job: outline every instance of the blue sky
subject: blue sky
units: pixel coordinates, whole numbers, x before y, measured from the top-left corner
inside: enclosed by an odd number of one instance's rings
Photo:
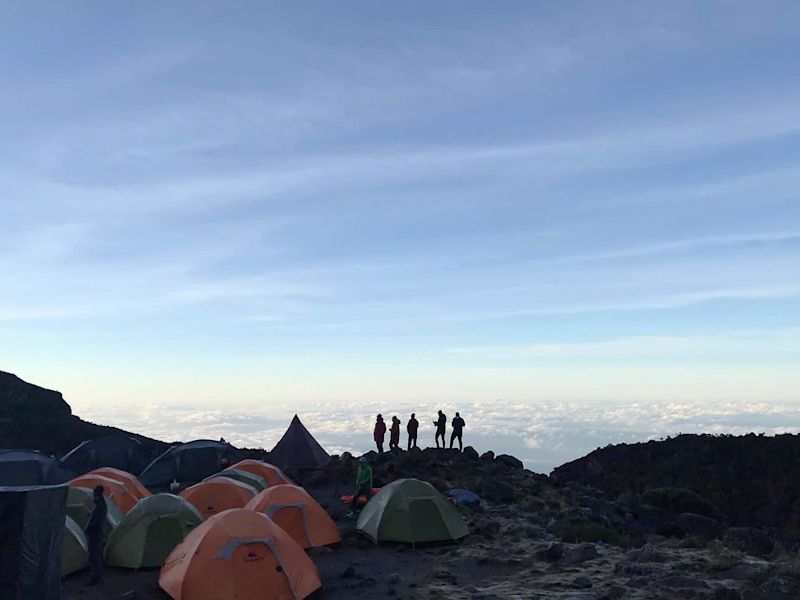
[[[542,402],[677,401],[721,405],[724,401],[800,401],[800,77],[799,4],[790,2],[626,3],[448,2],[271,4],[269,3],[6,3],[0,10],[0,135],[0,368],[65,392],[70,403],[103,421],[102,407],[135,405],[272,406],[325,400],[347,408],[366,402]]]

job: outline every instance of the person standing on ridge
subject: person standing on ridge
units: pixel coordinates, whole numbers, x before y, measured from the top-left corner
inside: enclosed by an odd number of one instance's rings
[[[379,453],[383,454],[383,445],[386,431],[386,427],[385,423],[381,414],[378,414],[376,420],[374,431],[374,440],[377,446]]]
[[[107,506],[104,497],[104,487],[98,484],[93,491],[93,508],[85,529],[88,545],[89,562],[90,566],[91,576],[88,585],[96,585],[102,583],[104,572],[103,554],[102,550],[103,534],[104,527],[107,516]]]
[[[350,511],[348,516],[353,517],[358,504],[359,497],[364,496],[368,502],[372,498],[373,475],[372,470],[366,458],[362,456],[359,461],[359,464],[356,475],[356,481],[357,489],[351,502]]]
[[[445,435],[447,418],[445,414],[440,410],[438,412],[438,420],[433,422],[434,426],[436,426],[436,432],[435,437],[436,443],[436,447],[439,448],[439,439],[441,436],[441,448],[446,448]]]
[[[399,449],[400,430],[400,426],[401,422],[396,416],[392,416],[392,424],[390,430],[390,438],[389,447],[390,451],[394,451]]]
[[[465,422],[458,412],[456,412],[455,417],[452,422],[452,429],[453,429],[450,440],[450,447],[452,450],[454,440],[458,438],[459,450],[463,451],[462,435],[463,429]]]
[[[413,447],[417,448],[417,433],[419,424],[415,417],[415,413],[412,413],[410,418],[407,424],[408,442],[408,451]]]

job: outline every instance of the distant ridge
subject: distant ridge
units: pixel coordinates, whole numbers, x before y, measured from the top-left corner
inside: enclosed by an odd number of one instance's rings
[[[783,537],[800,540],[800,435],[788,434],[769,436],[751,433],[743,436],[699,434],[686,434],[660,441],[632,444],[620,444],[597,449],[584,457],[555,468],[550,477],[561,482],[576,482],[602,490],[613,497],[625,493],[639,493],[658,488],[679,488],[692,491],[716,506],[730,523],[774,528]]]
[[[155,453],[159,453],[166,449],[167,445],[160,441],[112,427],[98,425],[84,421],[72,414],[71,408],[60,392],[43,388],[25,381],[13,374],[0,371],[0,448],[33,449],[49,454],[62,455],[84,441],[115,434],[130,436],[139,439],[147,448]]]

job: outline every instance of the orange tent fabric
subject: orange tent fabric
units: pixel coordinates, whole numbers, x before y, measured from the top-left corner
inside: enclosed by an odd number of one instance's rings
[[[179,494],[190,503],[200,512],[204,519],[226,510],[236,508],[241,508],[256,495],[256,490],[251,486],[228,477],[218,476],[201,482],[186,489]]]
[[[135,506],[139,499],[137,495],[130,490],[124,483],[115,479],[95,474],[86,474],[73,479],[67,484],[71,487],[82,487],[92,489],[99,485],[104,486],[104,496],[115,503],[123,513],[126,513]]]
[[[300,486],[283,484],[269,488],[261,492],[247,504],[244,508],[265,514],[290,535],[303,548],[319,547],[341,542],[341,535],[335,523],[320,505]]]
[[[305,598],[322,586],[318,569],[304,551],[290,536],[263,514],[245,509],[232,509],[212,516],[187,535],[168,557],[160,572],[159,586],[175,600],[299,600]]]
[[[353,494],[340,496],[340,500],[345,504],[351,504],[353,499]],[[358,506],[363,506],[367,504],[367,498],[363,495],[359,497]],[[373,497],[375,495],[383,489],[382,487],[373,487],[371,489]]]
[[[269,486],[273,486],[285,484],[294,484],[278,467],[262,461],[251,459],[245,459],[235,464],[230,468],[242,470],[255,474],[263,478]]]
[[[102,467],[92,471],[88,474],[95,475],[99,475],[120,481],[126,485],[126,487],[140,499],[150,496],[151,494],[147,489],[134,475],[122,470],[110,467]]]

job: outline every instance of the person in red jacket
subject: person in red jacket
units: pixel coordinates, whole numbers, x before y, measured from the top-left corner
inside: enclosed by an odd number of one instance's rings
[[[400,432],[400,426],[401,422],[397,416],[392,416],[392,424],[390,430],[390,440],[389,447],[390,451],[394,451],[399,448]]]
[[[383,453],[383,446],[386,430],[386,425],[381,414],[378,414],[376,420],[374,431],[374,440],[377,446],[379,453]]]

